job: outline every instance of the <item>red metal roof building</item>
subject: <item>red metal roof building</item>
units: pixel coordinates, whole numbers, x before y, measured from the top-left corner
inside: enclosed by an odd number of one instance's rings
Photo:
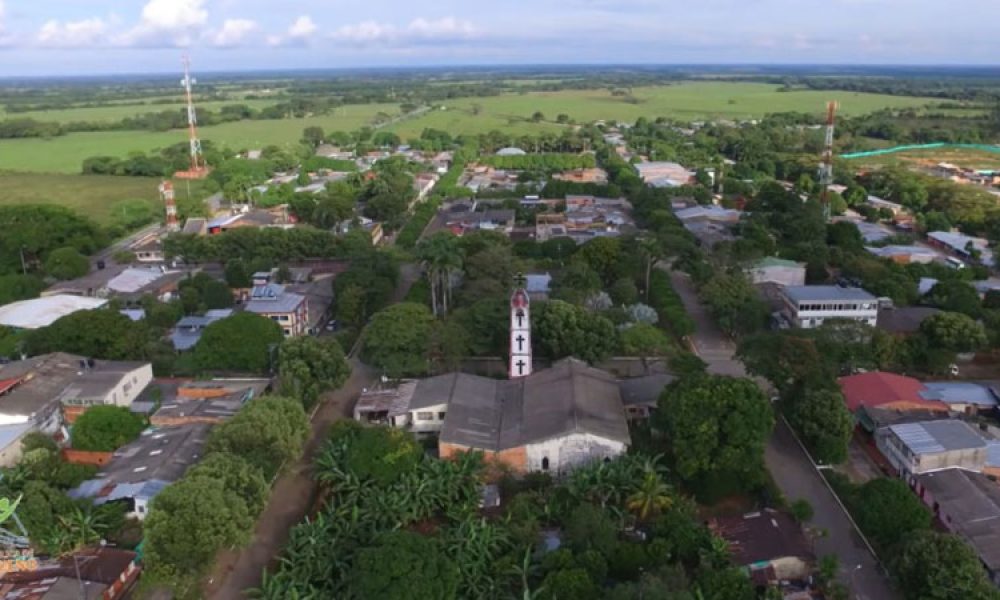
[[[924,388],[924,384],[916,379],[887,372],[877,371],[842,377],[838,380],[849,410],[854,413],[862,407],[871,408],[876,407],[885,409],[949,411],[948,405],[942,402],[923,398],[920,393]]]

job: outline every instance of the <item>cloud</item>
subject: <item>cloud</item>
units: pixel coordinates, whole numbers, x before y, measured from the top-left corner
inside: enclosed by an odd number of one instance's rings
[[[345,25],[334,31],[331,37],[337,41],[360,45],[404,45],[423,42],[445,42],[471,39],[480,32],[469,22],[451,17],[446,17],[435,20],[417,18],[404,27],[370,21],[365,21],[352,25]]]
[[[142,9],[140,21],[136,26],[114,39],[115,45],[153,47],[189,46],[204,33],[208,18],[208,12],[205,8],[205,0],[150,0]]]
[[[36,41],[39,46],[53,48],[74,48],[99,45],[105,41],[108,30],[108,24],[101,18],[95,17],[76,21],[61,22],[57,20],[47,21],[40,29],[36,37]]]
[[[247,38],[259,30],[259,26],[255,21],[247,19],[227,19],[219,30],[212,33],[209,37],[209,42],[214,46],[224,48],[231,48],[239,46],[245,42]]]
[[[309,15],[302,15],[295,20],[283,34],[272,34],[267,37],[267,44],[274,47],[281,46],[304,46],[309,44],[313,39],[315,34],[319,28]]]

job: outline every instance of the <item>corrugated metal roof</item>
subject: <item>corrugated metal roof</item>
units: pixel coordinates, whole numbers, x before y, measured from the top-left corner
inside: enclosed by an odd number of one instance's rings
[[[942,420],[925,422],[892,425],[888,428],[916,455],[933,454],[956,450],[983,448],[987,446],[985,440],[965,422],[953,420]]]
[[[876,297],[862,288],[844,288],[836,286],[822,285],[808,285],[806,286],[790,286],[785,288],[785,294],[791,300],[796,302],[807,301],[839,301],[843,300],[864,301],[875,301]]]

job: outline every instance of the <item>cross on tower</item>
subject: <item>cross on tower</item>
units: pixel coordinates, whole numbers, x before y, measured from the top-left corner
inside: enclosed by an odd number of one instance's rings
[[[518,369],[518,374],[523,376],[524,372],[524,368],[527,364],[522,360],[518,360],[518,362],[514,364],[516,365]]]
[[[517,341],[518,345],[518,352],[522,351],[523,347],[523,343],[525,340],[524,336],[520,334],[514,339]]]
[[[524,314],[523,310],[518,310],[516,314],[517,323],[518,327],[523,327]]]

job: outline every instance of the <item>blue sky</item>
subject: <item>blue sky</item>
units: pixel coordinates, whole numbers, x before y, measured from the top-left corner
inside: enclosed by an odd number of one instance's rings
[[[177,71],[181,52],[188,51],[197,70],[494,64],[617,63],[719,63],[998,64],[1000,41],[993,31],[1000,18],[1000,0],[667,0],[509,0],[502,2],[475,0],[436,0],[429,2],[377,0],[0,0],[0,76],[152,72]]]

